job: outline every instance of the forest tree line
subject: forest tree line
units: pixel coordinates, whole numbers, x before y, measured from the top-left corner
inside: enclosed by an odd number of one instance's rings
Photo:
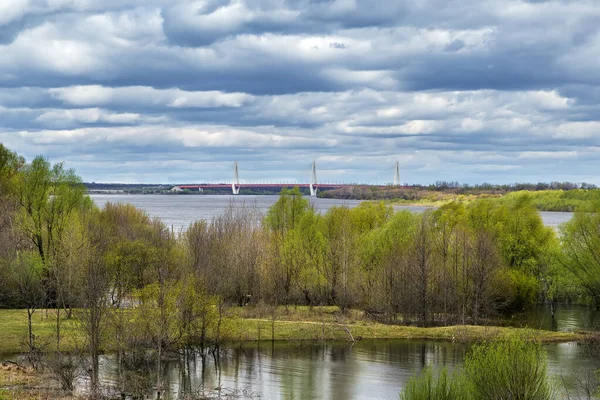
[[[85,351],[92,356],[91,376],[97,378],[99,356],[109,340],[122,362],[137,363],[151,348],[160,364],[162,350],[179,346],[203,346],[209,339],[217,343],[224,334],[224,311],[227,306],[335,305],[342,311],[358,309],[379,322],[425,326],[461,324],[488,324],[537,304],[550,304],[553,311],[561,302],[575,302],[600,306],[600,204],[589,201],[558,232],[544,225],[529,196],[515,196],[507,200],[483,199],[466,204],[455,202],[421,213],[394,210],[382,203],[366,202],[354,208],[339,205],[320,215],[298,189],[283,190],[277,202],[263,215],[251,204],[232,203],[223,214],[209,221],[197,220],[178,233],[131,205],[110,203],[99,209],[86,194],[85,186],[75,172],[38,156],[29,163],[0,144],[0,308],[26,308],[29,321],[27,345],[31,354],[40,348],[30,322],[37,309],[56,309],[55,349],[60,350],[63,319],[75,316],[80,330],[85,333]]]
[[[182,232],[176,232],[132,205],[108,203],[102,210],[93,205],[76,173],[39,156],[29,163],[2,146],[0,162],[1,217],[0,224],[0,306],[13,308],[33,306],[63,308],[66,312],[85,305],[80,292],[84,291],[90,268],[99,270],[109,303],[117,308],[131,303],[132,294],[163,281],[198,282],[203,291],[229,304],[336,305],[343,309],[360,308],[385,321],[424,325],[477,323],[489,318],[518,311],[535,304],[573,301],[600,304],[600,225],[591,203],[559,232],[544,225],[529,196],[516,196],[509,201],[481,200],[466,204],[456,202],[421,213],[394,210],[382,203],[365,202],[354,208],[339,205],[320,215],[297,189],[283,190],[278,201],[263,215],[250,204],[235,203],[212,221],[197,220]]]
[[[1,146],[0,167],[0,306],[7,308],[58,308],[68,314],[95,302],[118,309],[144,303],[142,299],[150,293],[159,297],[169,294],[162,289],[193,285],[192,292],[228,304],[241,306],[261,303],[275,305],[336,305],[342,309],[359,308],[380,321],[427,326],[445,324],[483,323],[539,303],[559,304],[562,300],[600,305],[600,219],[592,201],[558,232],[544,225],[529,196],[516,196],[508,201],[485,199],[466,204],[455,202],[421,213],[396,211],[382,203],[365,202],[353,209],[345,206],[334,207],[320,215],[297,189],[283,190],[278,201],[263,215],[250,204],[232,204],[223,214],[210,221],[195,221],[183,232],[173,232],[165,224],[130,205],[108,203],[102,210],[92,204],[79,177],[61,164],[52,165],[40,155],[30,162]]]

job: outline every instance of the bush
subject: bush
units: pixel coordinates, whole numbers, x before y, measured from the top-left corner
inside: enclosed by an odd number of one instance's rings
[[[423,370],[419,376],[411,378],[400,395],[400,400],[547,400],[554,400],[556,396],[547,376],[546,353],[540,343],[517,336],[510,336],[500,340],[474,346],[466,357],[462,374],[455,373],[450,379],[446,370],[442,370],[436,377],[430,369]]]
[[[466,400],[471,398],[462,376],[455,374],[450,378],[446,369],[441,370],[436,377],[430,368],[425,368],[418,377],[414,377],[409,380],[404,390],[400,396],[400,400]]]
[[[474,400],[548,400],[556,398],[547,376],[546,355],[545,350],[539,342],[525,340],[520,337],[513,336],[497,341],[474,346],[465,359],[465,371]]]

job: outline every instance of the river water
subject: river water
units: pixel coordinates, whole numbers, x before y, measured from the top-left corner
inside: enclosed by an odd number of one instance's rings
[[[172,226],[176,231],[186,227],[192,222],[200,219],[209,220],[221,214],[231,204],[237,207],[245,206],[256,206],[261,212],[266,212],[270,206],[276,202],[279,196],[275,195],[261,195],[257,196],[247,195],[136,195],[111,194],[93,194],[89,196],[100,207],[109,202],[118,202],[129,203],[146,211],[150,216],[162,219],[168,226]],[[346,205],[350,207],[355,207],[362,202],[358,200],[345,200],[314,198],[310,197],[310,201],[318,211],[323,212],[334,206]],[[541,217],[545,224],[556,228],[560,224],[569,220],[573,214],[569,212],[541,212]],[[417,212],[421,212],[429,208],[424,206],[395,206],[396,211],[404,209]]]
[[[168,398],[175,399],[181,391],[202,389],[208,394],[215,394],[214,388],[222,388],[222,394],[231,394],[245,398],[280,399],[397,399],[399,392],[412,374],[426,366],[452,368],[461,363],[468,348],[466,344],[428,341],[371,340],[359,342],[353,345],[334,343],[301,345],[281,343],[254,345],[223,350],[218,363],[211,357],[196,357],[184,367],[179,363],[173,362],[166,364],[164,378],[170,388]],[[161,219],[175,230],[185,229],[191,222],[200,219],[209,220],[222,213],[232,201],[235,207],[255,206],[264,213],[279,197],[277,196],[169,195],[90,195],[97,205],[102,206],[107,202],[128,202]],[[581,377],[592,363],[582,347],[574,343],[547,345],[549,368],[552,376],[569,388],[571,399],[580,398],[573,394],[578,392],[575,376]],[[595,327],[600,320],[598,312],[581,307],[559,308],[554,321],[549,318],[549,313],[542,308],[521,315],[514,321],[514,325],[525,325],[536,328],[568,331]],[[310,198],[311,203],[321,212],[338,205],[357,206],[361,201]],[[540,212],[544,223],[555,228],[572,217],[572,212]],[[104,381],[114,381],[115,371],[114,360],[107,356],[103,361]],[[427,207],[413,206],[395,206],[395,210],[406,209],[421,213]]]

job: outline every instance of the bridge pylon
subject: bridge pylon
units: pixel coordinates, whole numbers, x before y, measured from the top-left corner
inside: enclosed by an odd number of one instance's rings
[[[400,162],[396,161],[395,166],[394,176],[393,185],[396,186],[400,186],[400,178],[399,167],[399,163]]]
[[[237,160],[234,164],[234,169],[232,185],[232,193],[235,195],[239,194],[240,189],[239,174],[238,167],[238,163]]]
[[[312,197],[316,197],[317,193],[317,188],[316,183],[317,185],[316,165],[315,161],[312,161],[312,166],[311,181],[309,186],[310,190],[310,194]]]

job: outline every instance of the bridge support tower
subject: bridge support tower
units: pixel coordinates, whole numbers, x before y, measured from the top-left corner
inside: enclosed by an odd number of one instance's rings
[[[309,185],[310,190],[310,194],[313,198],[317,196],[317,181],[316,168],[316,164],[314,160],[312,163],[312,169],[310,187]]]
[[[239,175],[238,167],[238,163],[237,160],[234,164],[234,169],[232,185],[232,192],[234,195],[238,195],[240,190]]]
[[[400,162],[396,161],[395,166],[394,176],[393,185],[396,186],[400,186],[400,178],[399,167],[399,163]]]

